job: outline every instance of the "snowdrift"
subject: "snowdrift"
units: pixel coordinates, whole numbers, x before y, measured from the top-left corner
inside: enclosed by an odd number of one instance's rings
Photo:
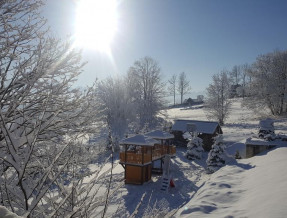
[[[249,159],[239,160],[230,165],[225,166],[213,174],[197,192],[193,198],[183,207],[177,212],[176,217],[287,217],[287,190],[286,186],[287,176],[287,147],[280,147]]]

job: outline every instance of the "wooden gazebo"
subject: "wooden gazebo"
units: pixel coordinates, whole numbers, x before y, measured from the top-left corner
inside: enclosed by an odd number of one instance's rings
[[[136,135],[125,139],[120,142],[123,148],[120,154],[120,164],[124,167],[125,171],[125,183],[136,184],[143,184],[151,179],[151,175],[152,161],[155,155],[152,151],[154,146],[157,142],[156,140],[143,135]]]
[[[142,184],[150,180],[151,178],[152,171],[157,172],[162,172],[163,159],[166,154],[175,155],[175,146],[171,145],[170,139],[172,139],[173,135],[165,132],[156,130],[148,133],[145,135],[137,135],[125,139],[120,142],[122,149],[120,153],[120,164],[124,167],[125,171],[125,183],[132,184]],[[160,168],[154,167],[154,163],[159,160],[160,162]]]

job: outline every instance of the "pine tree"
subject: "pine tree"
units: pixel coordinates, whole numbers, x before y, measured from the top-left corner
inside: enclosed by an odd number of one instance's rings
[[[187,158],[192,160],[197,159],[201,159],[202,155],[203,150],[204,151],[202,146],[203,140],[200,138],[196,136],[192,137],[187,145],[187,149],[186,156]]]
[[[225,150],[225,146],[223,142],[223,138],[222,135],[218,135],[215,139],[215,143],[212,145],[212,149],[210,151],[208,155],[208,158],[206,162],[207,164],[207,172],[209,173],[213,173],[223,166],[226,162],[227,155],[226,154]]]

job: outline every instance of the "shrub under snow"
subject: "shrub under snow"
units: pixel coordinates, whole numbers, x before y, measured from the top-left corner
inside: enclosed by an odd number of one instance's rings
[[[259,138],[262,138],[266,140],[270,141],[275,139],[274,122],[272,119],[268,118],[264,120],[261,120],[259,123]]]
[[[200,138],[196,136],[192,138],[191,138],[188,144],[187,145],[187,149],[186,156],[187,158],[192,160],[197,159],[201,159],[202,155],[203,150],[204,151],[202,146],[203,140]]]
[[[224,165],[225,165],[227,159],[227,155],[225,150],[225,146],[223,143],[223,139],[222,135],[218,135],[215,139],[215,143],[212,145],[212,149],[210,151],[208,155],[208,158],[206,162],[207,164],[207,171],[208,173],[212,173],[216,171]]]

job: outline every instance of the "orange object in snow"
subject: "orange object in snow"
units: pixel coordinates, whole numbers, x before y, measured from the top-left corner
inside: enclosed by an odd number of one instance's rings
[[[173,179],[170,179],[170,187],[175,187],[175,185]]]

